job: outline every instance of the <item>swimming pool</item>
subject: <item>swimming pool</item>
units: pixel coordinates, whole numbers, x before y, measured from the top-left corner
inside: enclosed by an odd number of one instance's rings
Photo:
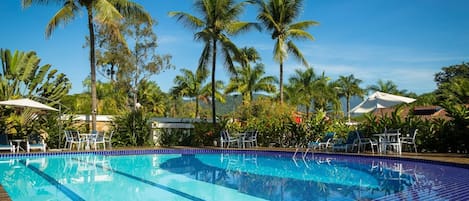
[[[292,158],[292,153],[269,151],[201,150],[171,150],[107,151],[88,153],[69,153],[25,154],[18,156],[0,155],[0,183],[14,201],[30,200],[293,200],[465,200],[469,200],[469,169],[466,165],[460,167],[414,160],[398,160],[393,158],[352,156],[317,153],[304,159],[300,158]]]

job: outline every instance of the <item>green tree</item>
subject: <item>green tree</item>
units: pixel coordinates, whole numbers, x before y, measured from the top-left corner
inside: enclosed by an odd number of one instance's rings
[[[129,21],[124,23],[123,30],[124,35],[131,41],[133,41],[133,47],[132,45],[129,57],[127,57],[127,61],[119,68],[120,79],[119,81],[128,87],[131,95],[130,99],[133,109],[137,109],[138,102],[138,90],[141,83],[145,82],[152,76],[165,69],[173,68],[173,65],[170,63],[171,57],[170,55],[162,55],[156,54],[157,42],[157,38],[153,31],[153,27],[149,24],[136,21]]]
[[[278,81],[274,76],[263,76],[265,73],[263,64],[258,63],[252,68],[249,62],[254,62],[260,58],[257,52],[254,48],[242,48],[240,51],[240,57],[236,60],[242,65],[236,68],[236,76],[231,77],[230,81],[225,90],[225,94],[236,92],[240,93],[242,96],[243,103],[248,103],[252,101],[254,92],[261,92],[274,93],[276,89],[274,84]]]
[[[91,94],[92,126],[92,130],[96,130],[96,117],[97,105],[96,82],[96,69],[95,46],[95,33],[94,28],[96,23],[102,26],[108,27],[109,29],[118,40],[124,42],[123,38],[118,28],[123,18],[134,18],[151,24],[152,20],[148,13],[147,14],[141,6],[133,2],[126,0],[115,1],[113,0],[96,0],[92,1],[88,0],[57,0],[53,1],[37,0],[22,0],[22,5],[25,9],[33,4],[50,4],[55,3],[63,6],[52,18],[47,25],[45,33],[46,37],[50,37],[55,28],[61,25],[65,25],[81,14],[80,8],[84,8],[86,11],[88,30],[89,28],[90,54],[90,62]]]
[[[293,41],[293,39],[305,39],[314,40],[313,36],[305,30],[310,27],[318,24],[317,22],[309,20],[297,22],[293,21],[298,18],[302,8],[302,0],[297,0],[293,1],[289,0],[269,0],[266,2],[263,0],[257,0],[260,10],[257,17],[267,30],[271,32],[272,39],[276,40],[274,47],[274,58],[280,65],[279,90],[280,88],[280,102],[283,103],[283,64],[287,58],[287,54],[289,53],[302,62],[304,66],[309,66],[302,53]]]
[[[202,85],[208,77],[208,72],[202,69],[198,69],[195,74],[188,69],[181,69],[182,75],[177,75],[174,80],[174,82],[176,85],[172,90],[173,92],[178,94],[184,97],[188,97],[195,100],[195,112],[194,117],[197,118],[199,117],[199,100],[206,102],[208,102],[210,94],[206,87],[202,86]]]
[[[398,95],[406,95],[408,94],[407,90],[399,90],[397,85],[392,81],[390,80],[384,81],[380,79],[379,79],[376,84],[368,86],[367,89],[369,91],[378,91],[391,94]]]
[[[220,49],[226,67],[230,73],[234,73],[235,72],[231,55],[237,55],[237,49],[234,43],[230,40],[229,35],[234,35],[247,30],[257,24],[253,23],[238,21],[238,17],[243,11],[244,7],[247,2],[241,2],[237,3],[233,0],[197,0],[194,5],[195,9],[201,14],[201,18],[181,11],[170,12],[169,15],[184,23],[189,27],[197,31],[195,34],[195,39],[204,43],[205,44],[199,60],[198,69],[207,69],[211,60],[211,67],[212,65],[211,74],[212,110],[212,118],[214,125],[216,122],[216,107],[215,103],[216,81],[216,76],[215,76],[217,60],[217,53]]]
[[[437,100],[441,103],[445,102],[450,101],[454,103],[469,103],[468,89],[469,77],[469,63],[463,63],[459,65],[454,65],[442,68],[442,72],[435,73],[435,81],[438,87],[436,91]]]
[[[450,102],[460,104],[465,104],[469,103],[469,80],[468,78],[460,77],[455,77],[450,80],[450,81],[443,83],[438,86],[437,94],[437,98],[442,102]]]
[[[435,74],[435,78],[434,79],[438,86],[444,83],[449,82],[452,78],[456,77],[460,77],[469,78],[469,63],[465,62],[461,63],[463,64],[454,65],[442,68],[442,72],[439,72]]]
[[[48,99],[48,105],[58,108],[62,98],[68,93],[71,87],[69,79],[63,74],[52,68],[50,64],[40,65],[41,59],[33,52],[24,52],[16,51],[12,54],[9,50],[0,49],[1,68],[0,77],[0,99],[3,100],[23,98],[28,98],[42,102]],[[43,128],[46,132],[50,133],[49,137],[56,137],[51,134],[57,133],[57,113],[46,113],[46,115],[42,115],[33,109],[27,108],[22,109],[19,113],[15,110],[7,108],[0,111],[2,117],[0,123],[1,129],[9,133],[19,135],[18,137],[28,134],[40,133]],[[56,146],[51,144],[52,147]]]
[[[308,67],[305,71],[298,69],[295,70],[295,74],[289,78],[289,83],[286,88],[289,88],[285,91],[287,91],[293,95],[287,95],[287,97],[293,96],[297,98],[295,102],[302,105],[306,108],[306,115],[309,120],[309,114],[314,95],[315,89],[314,89],[316,81],[318,80],[313,68]]]
[[[350,99],[354,96],[358,96],[362,97],[364,94],[364,90],[359,87],[360,83],[361,85],[362,80],[355,78],[353,74],[352,74],[348,76],[340,76],[336,83],[339,86],[337,87],[339,94],[339,96],[344,97],[345,97],[346,101],[346,109],[348,122],[352,121],[351,120],[350,113]]]
[[[337,92],[335,89],[335,83],[331,82],[331,79],[325,75],[324,71],[320,76],[318,76],[316,81],[314,82],[313,103],[316,112],[317,111],[327,111],[331,110],[336,112],[341,110],[341,105],[340,100],[338,97]]]
[[[137,95],[139,102],[143,108],[144,111],[150,114],[152,114],[156,116],[163,116],[166,112],[166,104],[165,100],[167,99],[167,96],[160,88],[156,83],[152,81],[142,80],[138,86]]]

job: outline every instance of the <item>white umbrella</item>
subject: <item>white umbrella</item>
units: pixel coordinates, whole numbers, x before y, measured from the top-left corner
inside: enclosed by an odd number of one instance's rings
[[[0,101],[0,105],[14,106],[19,107],[33,108],[43,110],[47,110],[58,111],[57,109],[30,99],[16,99],[18,100],[14,100]]]
[[[365,100],[351,110],[350,109],[350,113],[367,113],[376,110],[376,109],[392,107],[393,106],[402,103],[410,103],[415,101],[416,99],[401,96],[380,92],[376,92],[371,95]]]

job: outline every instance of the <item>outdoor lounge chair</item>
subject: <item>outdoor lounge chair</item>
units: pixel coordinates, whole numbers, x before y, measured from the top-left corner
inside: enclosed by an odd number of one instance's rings
[[[45,152],[46,150],[47,145],[44,140],[39,134],[37,134],[30,136],[26,142],[26,151],[29,152],[32,150],[39,150]]]
[[[326,149],[330,147],[332,147],[333,143],[333,139],[335,135],[335,132],[327,132],[325,136],[321,139],[319,138],[314,142],[312,142],[308,143],[308,148],[317,149]]]
[[[354,131],[352,131],[348,133],[347,138],[344,142],[343,139],[339,139],[337,143],[334,143],[334,145],[332,147],[334,151],[342,151],[347,152],[352,151],[355,145],[356,147],[357,133]]]
[[[12,142],[8,140],[8,138],[7,134],[1,133],[0,136],[0,150],[8,150],[14,153],[15,151],[15,147],[12,143]]]

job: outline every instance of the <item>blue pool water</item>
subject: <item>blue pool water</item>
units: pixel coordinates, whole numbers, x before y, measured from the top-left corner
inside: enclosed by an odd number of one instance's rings
[[[215,151],[201,150],[170,150],[168,151],[146,151],[143,155],[136,152],[104,152],[73,154],[28,155],[12,157],[6,155],[0,157],[0,183],[14,201],[51,200],[176,200],[283,200],[287,201],[306,200],[469,200],[469,195],[469,170],[467,166],[459,167],[436,164],[420,161],[398,160],[391,158],[350,156],[327,154],[317,154],[304,158],[292,158],[291,153],[273,152]]]

